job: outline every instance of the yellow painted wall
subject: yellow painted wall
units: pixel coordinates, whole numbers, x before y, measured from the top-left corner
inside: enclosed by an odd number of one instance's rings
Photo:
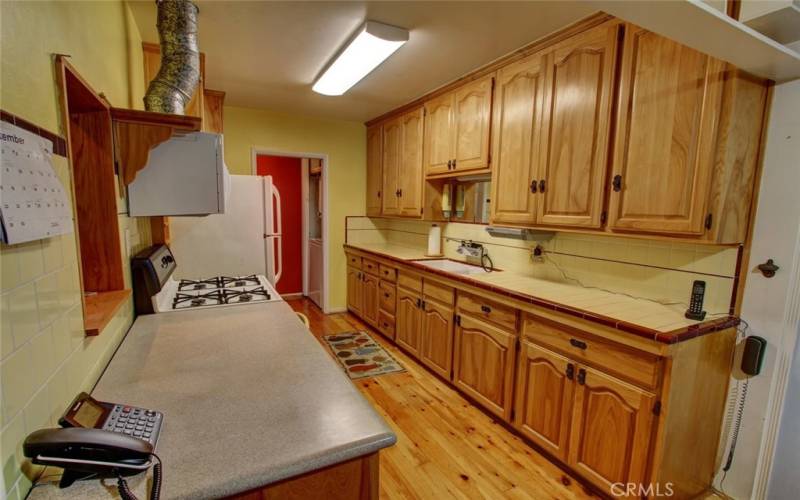
[[[251,174],[251,151],[254,146],[283,152],[328,154],[329,238],[328,244],[330,264],[329,284],[330,288],[329,306],[333,309],[343,309],[346,305],[346,263],[343,251],[345,216],[365,214],[366,172],[366,143],[365,128],[362,123],[303,117],[258,109],[225,106],[224,113],[225,160],[232,174]]]
[[[39,470],[23,460],[20,444],[27,434],[39,428],[56,425],[57,418],[77,393],[91,388],[134,319],[130,300],[98,337],[84,338],[75,234],[11,246],[0,245],[0,320],[0,384],[3,390],[0,416],[0,457],[2,468],[0,495],[16,500],[25,497]],[[144,89],[140,36],[127,6],[121,1],[87,2],[3,2],[0,8],[0,108],[61,135],[65,134],[61,121],[52,53],[70,54],[73,65],[98,92],[103,92],[113,106],[140,108]],[[132,249],[123,248],[125,263],[129,254],[150,243],[146,220],[127,217],[124,200],[120,200],[118,214],[121,239],[128,228]],[[55,168],[64,185],[69,188],[68,162],[62,157],[54,157]]]

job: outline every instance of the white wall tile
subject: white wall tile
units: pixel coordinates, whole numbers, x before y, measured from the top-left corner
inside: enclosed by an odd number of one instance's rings
[[[39,329],[39,317],[35,289],[33,283],[28,283],[17,288],[8,294],[11,327],[13,333],[15,349],[21,346],[37,333]]]

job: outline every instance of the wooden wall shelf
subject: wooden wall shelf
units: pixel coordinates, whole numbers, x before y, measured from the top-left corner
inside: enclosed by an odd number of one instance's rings
[[[167,114],[119,108],[111,108],[111,116],[113,121],[116,138],[116,155],[121,183],[127,185],[133,182],[137,174],[148,162],[150,150],[173,136],[194,132],[201,130],[201,118],[192,116]]]
[[[131,295],[131,290],[127,289],[104,292],[100,292],[84,296],[84,328],[87,336],[98,336],[113,318],[119,309],[127,300]]]

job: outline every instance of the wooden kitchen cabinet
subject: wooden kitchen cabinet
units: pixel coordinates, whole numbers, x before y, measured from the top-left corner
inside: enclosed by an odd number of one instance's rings
[[[379,278],[366,272],[361,272],[361,316],[372,326],[378,326],[379,297]]]
[[[383,128],[383,168],[382,213],[386,215],[395,215],[411,217],[420,217],[422,213],[423,193],[422,161],[423,143],[423,109],[420,108],[400,116],[386,123]]]
[[[423,323],[421,307],[421,296],[416,292],[408,290],[398,286],[397,293],[397,308],[395,332],[395,342],[417,358],[419,356],[421,336],[421,328]]]
[[[366,214],[369,216],[377,216],[381,215],[382,206],[383,172],[382,166],[383,160],[383,126],[379,124],[367,128],[367,181]]]
[[[438,176],[468,172],[488,171],[489,161],[490,125],[494,76],[490,75],[467,84],[425,103],[425,135],[424,142],[425,172],[426,176]]]
[[[361,280],[362,272],[358,269],[349,265],[347,268],[347,309],[360,316],[362,315],[363,293],[363,289]]]
[[[616,139],[609,208],[609,226],[613,230],[692,235],[702,235],[707,214],[709,189],[714,168],[715,143],[726,65],[719,60],[639,27],[627,25],[622,59]]]
[[[511,421],[514,375],[517,335],[467,315],[457,314],[456,319],[453,383],[487,409],[507,421]]]
[[[542,117],[541,147],[539,153],[537,178],[537,224],[597,228],[601,226],[604,206],[616,64],[619,23],[607,23],[559,43],[544,54],[545,68],[544,103]]]
[[[645,482],[653,428],[655,395],[626,383],[599,370],[582,365],[577,368],[575,376],[575,394],[570,435],[568,465],[608,493],[613,483],[641,484]]]
[[[498,70],[495,87],[495,102],[492,121],[492,156],[493,160],[491,218],[492,224],[531,225],[535,223],[536,209],[533,190],[536,186],[537,159],[541,134],[544,86],[544,64],[540,54],[534,54]]]
[[[523,339],[519,355],[515,396],[514,426],[534,442],[559,459],[566,461],[571,423],[576,363],[561,355],[538,346]]]
[[[202,127],[203,131],[223,134],[224,128],[224,104],[225,92],[208,89],[204,89],[203,106],[203,117]]]
[[[449,380],[451,376],[453,345],[453,337],[454,311],[452,306],[444,305],[425,297],[422,304],[422,335],[420,343],[420,360],[441,376]]]

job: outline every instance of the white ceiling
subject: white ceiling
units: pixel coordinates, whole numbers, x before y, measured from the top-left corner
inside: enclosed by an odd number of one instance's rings
[[[199,46],[206,55],[206,87],[226,92],[227,105],[262,108],[319,117],[366,121],[410,101],[524,45],[601,9],[722,59],[755,74],[781,82],[800,78],[800,55],[725,16],[699,0],[662,2],[650,0],[628,1],[605,0],[577,1],[386,2],[225,1],[195,0],[199,7]],[[410,41],[343,96],[322,96],[311,91],[313,80],[366,18],[410,29]],[[144,42],[158,42],[155,1],[149,0],[128,0]]]
[[[206,87],[226,91],[226,104],[270,109],[314,116],[363,121],[375,117],[453,80],[519,47],[596,11],[590,4],[581,2],[231,2],[200,0],[196,2],[199,7],[199,46],[206,55]],[[312,92],[311,86],[317,75],[365,18],[410,29],[410,41],[343,96],[323,96]],[[158,42],[155,1],[131,1],[130,5],[144,42]]]

